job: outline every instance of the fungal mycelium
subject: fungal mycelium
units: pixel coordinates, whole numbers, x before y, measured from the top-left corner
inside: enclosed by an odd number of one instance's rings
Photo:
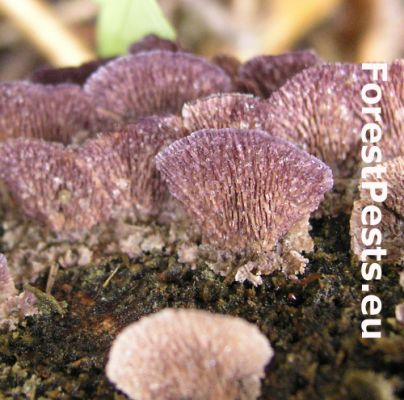
[[[153,315],[147,316],[127,327],[118,335],[113,344],[106,369],[108,377],[115,385],[132,399],[151,400],[155,399],[170,400],[192,399],[199,400],[255,400],[260,394],[260,380],[263,376],[265,367],[273,356],[273,351],[268,341],[256,326],[239,318],[216,314],[198,310],[175,309],[166,309]]]
[[[235,279],[243,280],[247,277],[257,283],[261,280],[253,276],[252,271],[261,274],[267,274],[276,269],[281,269],[288,275],[293,275],[303,271],[307,261],[299,252],[312,250],[313,243],[308,233],[308,220],[311,212],[317,208],[325,193],[331,189],[333,183],[331,170],[319,160],[285,141],[258,130],[226,129],[209,129],[196,132],[185,138],[175,142],[157,155],[157,166],[168,185],[170,191],[201,226],[204,240],[222,250],[243,256],[244,266],[239,265],[240,269]],[[224,274],[230,273],[229,266],[226,262],[223,266],[215,265]]]

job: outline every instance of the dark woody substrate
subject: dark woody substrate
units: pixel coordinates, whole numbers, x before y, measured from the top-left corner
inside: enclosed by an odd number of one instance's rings
[[[104,374],[104,368],[110,344],[120,329],[144,315],[169,307],[199,308],[242,317],[258,325],[262,332],[267,335],[275,351],[275,357],[267,369],[266,377],[262,385],[262,399],[292,400],[339,399],[404,399],[404,327],[398,325],[394,317],[394,306],[403,300],[403,292],[398,280],[399,266],[385,266],[383,279],[371,288],[372,293],[379,295],[383,303],[382,320],[383,338],[379,340],[362,340],[360,336],[362,283],[359,266],[351,261],[349,249],[348,218],[341,217],[313,222],[313,235],[316,247],[305,275],[298,281],[287,280],[280,272],[264,278],[264,284],[256,289],[250,284],[229,283],[223,278],[217,276],[202,262],[195,271],[177,262],[176,258],[157,254],[146,254],[136,259],[115,258],[98,265],[59,271],[52,294],[60,303],[42,301],[43,315],[27,318],[14,332],[0,334],[0,399],[124,399],[107,380]],[[33,286],[45,291],[46,273]]]

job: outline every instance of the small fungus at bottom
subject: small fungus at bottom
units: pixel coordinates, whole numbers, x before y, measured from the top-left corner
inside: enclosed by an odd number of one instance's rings
[[[116,386],[132,399],[137,400],[254,400],[260,395],[260,380],[264,375],[264,367],[272,358],[274,353],[267,339],[256,326],[240,318],[210,313],[205,311],[165,309],[153,315],[147,316],[125,328],[118,336],[113,343],[106,369],[107,376]]]

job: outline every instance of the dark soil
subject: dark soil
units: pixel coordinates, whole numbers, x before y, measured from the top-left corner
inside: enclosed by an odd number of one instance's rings
[[[107,261],[102,265],[60,271],[53,292],[63,309],[48,304],[44,314],[26,319],[15,332],[0,334],[0,399],[124,399],[105,378],[104,371],[107,354],[112,341],[121,328],[143,316],[167,307],[198,308],[242,317],[258,325],[262,332],[267,335],[275,351],[275,356],[268,368],[262,387],[262,399],[284,400],[289,399],[354,399],[363,400],[404,398],[404,327],[399,328],[394,317],[394,308],[404,297],[398,281],[399,266],[385,266],[383,280],[371,286],[372,293],[379,295],[383,303],[382,319],[383,337],[379,340],[361,340],[360,327],[362,319],[360,304],[362,298],[360,268],[351,261],[349,249],[348,221],[346,217],[312,222],[316,247],[305,275],[298,281],[289,280],[279,273],[266,277],[262,286],[255,288],[251,284],[228,283],[202,264],[194,271],[171,257],[151,253],[132,260],[120,258]],[[46,276],[42,276],[33,286],[45,290]],[[109,276],[111,281],[104,285]]]

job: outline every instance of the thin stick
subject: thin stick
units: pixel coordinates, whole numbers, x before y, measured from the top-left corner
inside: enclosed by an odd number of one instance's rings
[[[96,57],[91,50],[85,45],[71,32],[63,25],[51,8],[39,0],[0,0],[0,11],[13,22],[28,40],[33,43],[38,50],[42,53],[49,62],[55,66],[77,65]]]

